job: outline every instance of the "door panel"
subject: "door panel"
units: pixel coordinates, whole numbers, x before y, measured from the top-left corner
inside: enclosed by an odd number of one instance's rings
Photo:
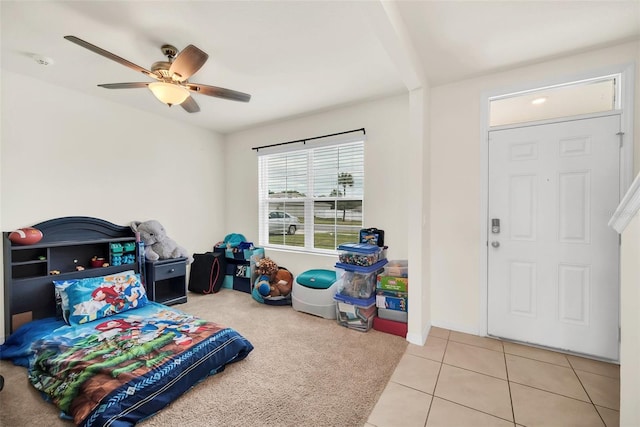
[[[619,253],[618,234],[606,225],[619,200],[619,146],[616,134],[620,128],[619,115],[489,132],[489,219],[500,219],[500,233],[494,233],[489,223],[488,288],[488,331],[490,335],[616,360],[618,356],[619,294]]]
[[[535,263],[518,261],[510,262],[509,286],[510,296],[510,313],[514,315],[522,315],[532,317],[536,317],[536,270],[537,266]]]
[[[536,229],[537,221],[537,177],[534,175],[518,175],[509,177],[509,209],[507,219],[510,225],[511,240],[530,241],[535,241],[537,237]]]

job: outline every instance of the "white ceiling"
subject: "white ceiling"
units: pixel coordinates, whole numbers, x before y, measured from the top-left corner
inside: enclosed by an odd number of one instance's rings
[[[416,49],[419,53],[432,85],[436,85],[505,69],[513,68],[562,56],[572,52],[576,53],[640,38],[640,0],[612,1],[549,0],[543,1],[504,0],[500,1],[399,1],[398,5]]]
[[[401,47],[414,50],[430,84],[437,85],[634,39],[640,38],[640,1],[399,1],[382,5],[374,1],[11,1],[1,0],[1,68],[115,102],[223,133],[228,133],[265,123],[405,91],[402,70],[391,58],[397,58],[383,38],[391,27],[398,33],[398,22],[405,26],[410,40],[399,38]],[[102,83],[149,81],[145,76],[63,39],[64,35],[74,35],[148,69],[153,62],[165,59],[159,49],[162,44],[172,44],[180,48],[192,43],[209,54],[209,60],[189,81],[237,90],[253,95],[249,104],[198,95],[193,96],[202,109],[199,113],[189,114],[179,107],[169,108],[155,99],[147,89],[111,90],[96,87]],[[47,66],[38,65],[31,57],[35,54],[51,57],[55,62]],[[390,18],[386,24],[373,18],[372,8],[385,11]]]

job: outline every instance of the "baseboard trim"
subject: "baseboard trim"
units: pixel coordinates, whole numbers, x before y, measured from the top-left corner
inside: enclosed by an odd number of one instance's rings
[[[421,334],[411,333],[407,333],[406,338],[406,340],[413,344],[420,345],[418,346],[423,346],[425,343],[431,328],[431,323],[427,322]]]
[[[440,328],[447,329],[453,331],[479,336],[487,336],[480,333],[477,329],[473,329],[467,326],[462,326],[462,325],[449,322],[433,322],[433,326]]]

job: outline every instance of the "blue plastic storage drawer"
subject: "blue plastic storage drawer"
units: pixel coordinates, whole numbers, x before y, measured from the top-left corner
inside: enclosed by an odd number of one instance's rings
[[[375,297],[367,299],[350,298],[343,295],[336,294],[334,298],[336,302],[336,316],[338,324],[356,330],[366,332],[372,327],[373,320],[377,311],[375,304]]]
[[[386,258],[368,267],[363,267],[354,265],[339,263],[335,264],[337,274],[340,278],[337,293],[348,297],[364,299],[370,298],[374,295],[376,287],[377,275],[383,271],[383,267],[387,262]]]
[[[338,246],[339,263],[347,264],[365,267],[370,266],[386,258],[386,249],[375,245],[364,243],[347,243]]]

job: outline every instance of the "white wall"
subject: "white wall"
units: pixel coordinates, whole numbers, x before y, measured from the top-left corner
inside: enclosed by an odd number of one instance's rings
[[[622,327],[620,356],[621,366],[620,374],[621,380],[620,426],[640,426],[640,407],[637,402],[640,395],[640,342],[640,213],[637,213],[624,231],[621,250],[622,257],[621,262],[621,319]]]
[[[411,194],[412,183],[405,166],[408,140],[409,95],[399,95],[267,125],[228,135],[225,161],[227,181],[227,197],[226,207],[227,231],[241,233],[251,241],[258,242],[258,197],[257,156],[252,147],[283,142],[361,128],[366,128],[365,157],[365,174],[366,180],[364,213],[366,226],[374,226],[385,230],[385,242],[389,247],[388,257],[396,259],[407,259],[407,201]],[[312,268],[333,268],[337,257],[295,253],[267,249],[267,256],[291,270],[295,275]]]
[[[431,250],[431,319],[433,325],[474,333],[481,332],[481,258],[480,247],[481,233],[480,216],[481,194],[481,138],[480,99],[485,92],[567,76],[640,60],[640,41],[605,49],[450,84],[431,88]],[[636,119],[635,130],[635,169],[640,168],[640,123]],[[636,70],[636,118],[640,109],[638,98],[640,79]]]
[[[406,337],[408,341],[414,344],[421,345],[425,343],[431,326],[430,269],[431,258],[430,235],[430,198],[428,192],[431,176],[429,165],[431,152],[429,126],[429,88],[419,88],[410,91],[410,142],[411,146],[407,153],[407,166],[413,190],[408,200],[407,222],[409,229],[408,243],[411,284],[408,293],[411,308],[408,312],[408,331]]]
[[[57,217],[72,216],[93,216],[121,225],[127,225],[134,220],[158,219],[165,227],[169,235],[192,253],[211,250],[212,244],[224,236],[224,202],[225,198],[224,141],[221,135],[62,88],[34,79],[2,70],[2,100],[0,165],[1,201],[0,207],[1,229],[7,231]],[[178,108],[176,115],[185,113]]]

